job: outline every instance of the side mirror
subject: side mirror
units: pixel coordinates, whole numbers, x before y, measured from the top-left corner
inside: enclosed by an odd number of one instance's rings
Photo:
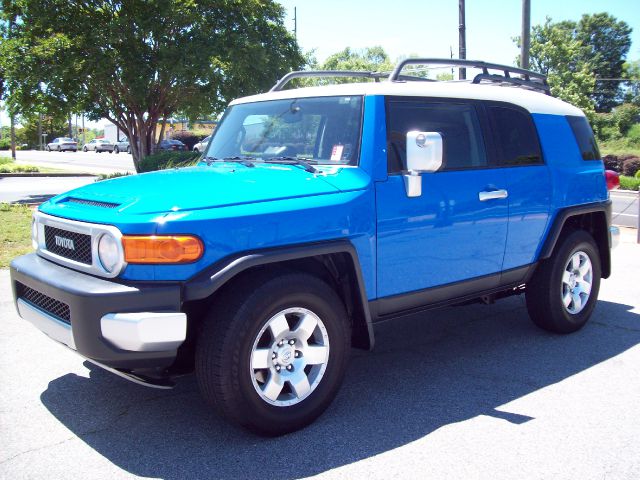
[[[421,196],[422,192],[422,184],[421,173],[430,173],[438,171],[442,167],[443,159],[443,144],[442,135],[437,132],[429,132],[409,131],[406,136],[406,162],[407,172],[404,176],[404,182],[408,198]]]

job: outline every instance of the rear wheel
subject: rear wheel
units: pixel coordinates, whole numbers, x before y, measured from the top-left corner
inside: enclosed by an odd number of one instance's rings
[[[126,152],[128,154],[132,153],[131,152],[130,148],[128,145]]]
[[[226,296],[224,303],[210,312],[201,332],[196,354],[196,375],[203,396],[228,420],[260,434],[269,435],[281,435],[301,428],[311,423],[327,408],[337,393],[345,371],[350,347],[350,328],[345,309],[340,298],[327,284],[315,277],[306,274],[293,273],[275,277],[254,278],[250,284],[244,285],[230,299]]]
[[[572,232],[564,236],[556,247],[554,254],[539,267],[530,283],[526,286],[526,301],[529,314],[535,324],[546,330],[558,333],[571,333],[583,327],[590,317],[597,302],[601,276],[601,268],[597,245],[590,234],[581,230]]]
[[[57,149],[58,152],[61,152],[62,151],[60,146],[58,146]]]
[[[116,146],[115,146],[113,151],[114,151],[115,154],[118,154],[119,152],[119,148]]]

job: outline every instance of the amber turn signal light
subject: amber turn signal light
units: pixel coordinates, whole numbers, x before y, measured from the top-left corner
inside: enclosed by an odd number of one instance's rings
[[[204,247],[202,242],[198,237],[181,235],[171,236],[154,235],[152,236],[122,236],[122,244],[124,249],[126,262],[134,264],[168,264],[189,263],[198,260],[202,255],[204,251]]]

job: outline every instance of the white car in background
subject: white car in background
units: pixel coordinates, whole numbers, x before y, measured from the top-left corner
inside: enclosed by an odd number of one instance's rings
[[[103,139],[94,139],[84,145],[83,150],[85,152],[92,150],[98,153],[105,151],[112,153],[115,146],[113,142]]]
[[[194,145],[193,150],[195,152],[203,152],[207,147],[211,137],[211,135],[209,135],[199,142]]]
[[[48,152],[55,151],[61,152],[64,151],[70,151],[77,152],[77,142],[71,138],[65,137],[60,137],[53,140],[53,142],[47,144],[46,149]]]

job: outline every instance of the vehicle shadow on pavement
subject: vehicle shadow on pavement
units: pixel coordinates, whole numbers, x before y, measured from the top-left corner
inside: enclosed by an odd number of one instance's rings
[[[198,394],[194,378],[186,377],[171,391],[152,390],[132,384],[89,364],[90,378],[69,374],[53,380],[40,399],[53,415],[90,447],[119,467],[135,475],[173,479],[213,477],[224,478],[288,479],[313,475],[388,451],[423,437],[443,426],[485,414],[517,424],[536,420],[530,416],[496,410],[506,403],[563,380],[617,355],[640,343],[640,315],[631,312],[632,306],[600,301],[588,326],[574,335],[552,335],[537,329],[528,319],[522,298],[510,298],[491,306],[469,305],[420,314],[378,326],[376,330],[378,346],[372,353],[354,352],[341,392],[329,410],[314,424],[302,431],[278,438],[261,438],[230,426],[209,410]]]

